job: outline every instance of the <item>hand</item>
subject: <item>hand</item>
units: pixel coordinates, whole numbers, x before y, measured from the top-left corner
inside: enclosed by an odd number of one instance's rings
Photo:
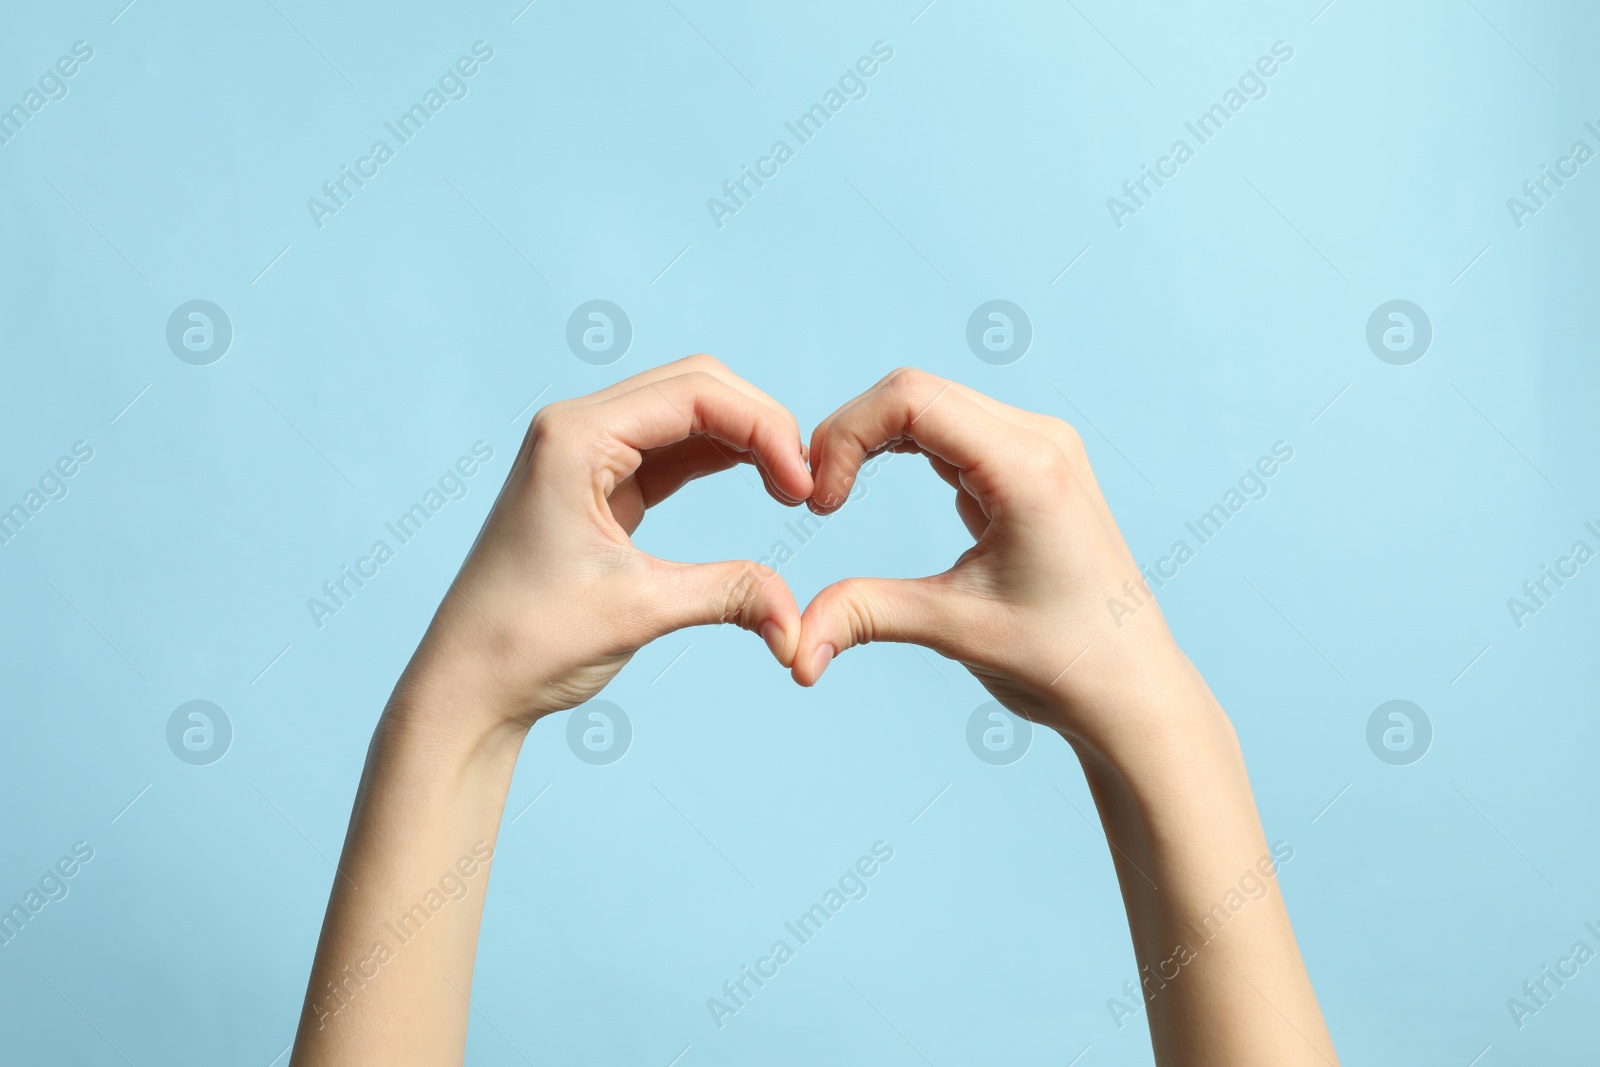
[[[813,486],[795,419],[788,411],[710,356],[697,355],[641,373],[589,396],[549,405],[537,413],[487,520],[396,691],[403,697],[424,688],[479,725],[527,727],[544,714],[574,706],[594,696],[643,644],[674,630],[700,624],[730,622],[760,634],[781,664],[790,665],[801,633],[798,606],[783,580],[749,560],[690,565],[658,559],[636,548],[629,539],[646,511],[691,480],[745,462],[756,465],[771,496],[792,506],[809,496]]]
[[[457,1062],[465,1044],[482,890],[429,922],[371,990],[335,1011],[319,1000],[390,935],[389,921],[470,847],[493,846],[523,736],[539,716],[586,701],[648,640],[684,626],[729,620],[756,631],[801,684],[813,685],[836,652],[874,639],[918,642],[963,662],[998,699],[1074,741],[1113,853],[1139,963],[1165,979],[1148,1012],[1158,1063],[1334,1063],[1334,1054],[1279,894],[1263,895],[1174,980],[1163,970],[1221,898],[1268,853],[1232,725],[1176,646],[1146,593],[1132,617],[1114,618],[1106,602],[1143,588],[1073,430],[1057,420],[1017,410],[918,371],[898,371],[817,427],[809,458],[787,411],[704,355],[638,375],[583,399],[550,406],[536,416],[501,494],[374,733],[312,972],[294,1063]],[[916,580],[848,579],[824,589],[801,615],[781,578],[749,561],[690,565],[651,558],[628,540],[647,508],[695,477],[751,461],[776,499],[829,511],[841,504],[866,457],[889,450],[922,452],[956,492],[956,509],[976,541],[945,573]],[[1260,1011],[1261,988],[1273,990],[1272,1014]]]
[[[931,577],[915,579],[850,578],[824,588],[806,608],[792,676],[803,685],[814,685],[835,654],[876,639],[917,643],[963,663],[997,699],[1021,715],[1091,741],[1126,709],[1125,699],[1113,713],[1108,695],[1119,687],[1142,685],[1153,673],[1193,671],[1178,651],[1099,490],[1078,434],[1061,420],[1010,407],[963,386],[911,368],[896,371],[823,421],[812,435],[810,459],[815,481],[812,509],[825,514],[841,505],[865,460],[883,451],[920,452],[955,491],[956,511],[976,541],[949,570]],[[1131,616],[1108,608],[1111,598],[1138,606]]]

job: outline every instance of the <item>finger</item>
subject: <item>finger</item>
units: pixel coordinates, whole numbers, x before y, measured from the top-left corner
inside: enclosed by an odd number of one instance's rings
[[[798,423],[786,408],[769,395],[734,372],[722,361],[708,354],[698,353],[662,365],[646,369],[620,381],[589,394],[566,401],[558,401],[549,407],[576,406],[605,401],[637,389],[648,384],[693,371],[711,374],[756,400],[766,404],[782,414],[793,427],[797,436],[799,432]]]
[[[748,454],[734,451],[706,437],[696,436],[681,442],[644,452],[639,468],[633,474],[619,482],[608,495],[612,516],[630,537],[642,521],[646,511],[679,490],[689,482],[745,463],[754,467],[768,494],[790,506],[796,506],[802,501],[790,498],[776,486],[771,476]]]
[[[934,455],[926,455],[926,459],[939,477],[956,490],[955,503],[958,515],[975,540],[980,537],[990,521],[979,501],[962,485],[960,469]]]
[[[777,411],[706,372],[693,371],[649,383],[605,401],[561,413],[561,420],[571,420],[567,433],[584,437],[583,446],[592,452],[595,443],[600,444],[599,471],[612,479],[606,491],[638,469],[646,452],[700,435],[733,452],[748,454],[770,477],[776,497],[789,502],[805,499],[811,494],[812,482],[797,432]]]
[[[976,499],[963,490],[958,490],[955,499],[956,510],[964,525],[975,540],[981,538],[988,527],[990,520]]]
[[[1052,416],[1015,407],[973,389],[959,382],[952,382],[951,389],[959,391],[976,404],[998,417],[1056,444],[1068,454],[1082,449],[1081,437],[1070,423]],[[939,476],[958,491],[958,510],[971,511],[971,506],[961,503],[963,498],[973,500],[959,480],[959,469],[930,454],[924,455]],[[915,444],[886,445],[884,450],[899,452],[921,452]],[[861,401],[859,397],[844,406],[849,407]]]
[[[1014,407],[956,382],[955,388],[991,413],[1035,434],[1046,442],[1053,443],[1068,460],[1077,478],[1082,480],[1090,491],[1089,496],[1094,499],[1103,499],[1097,477],[1088,461],[1087,452],[1081,435],[1074,425],[1062,419]],[[1104,510],[1103,518],[1115,529],[1115,523],[1108,510]],[[1062,393],[1061,398],[1076,411],[1075,405]]]
[[[971,400],[997,416],[1049,440],[1064,448],[1082,444],[1075,426],[1061,419],[1010,405],[959,383],[954,386]]]
[[[876,451],[903,441],[959,470],[961,485],[983,503],[1006,492],[1005,470],[1040,443],[1037,436],[987,410],[952,383],[912,368],[895,372],[817,426],[812,436],[811,463],[814,474],[813,510],[832,511],[845,499],[864,459]]]
[[[1081,438],[1072,424],[1056,417],[1016,407],[989,396],[959,382],[951,382],[950,387],[997,417],[1054,442],[1064,448],[1076,445],[1081,447]],[[841,406],[831,418],[862,402],[874,390],[870,390]],[[891,373],[875,385],[874,389],[880,388],[896,375],[905,373],[906,368]]]
[[[692,480],[736,466],[742,458],[748,461],[749,457],[734,452],[703,437],[693,437],[684,441],[644,452],[638,469],[631,475],[621,480],[608,494],[610,509],[618,524],[631,536],[642,521],[645,512]]]
[[[792,661],[792,676],[802,686],[813,686],[835,656],[852,647],[874,641],[906,642],[921,645],[942,653],[953,649],[963,629],[958,600],[944,584],[942,576],[914,579],[850,578],[822,589],[806,608],[801,618],[800,638]]]
[[[645,452],[640,466],[634,477],[639,485],[644,507],[651,507],[675,493],[690,481],[729,469],[743,463],[753,466],[770,494],[791,504],[799,504],[799,500],[786,498],[782,490],[777,487],[772,477],[751,454],[736,451],[709,438],[696,436],[681,442]]]
[[[731,450],[707,438],[697,436],[643,453],[641,464],[634,477],[638,484],[645,508],[651,507],[670,496],[692,480],[732,468],[742,459],[749,461],[749,456]]]
[[[651,588],[644,600],[651,605],[649,612],[650,639],[690,626],[730,623],[760,635],[776,659],[787,668],[793,664],[802,629],[799,608],[785,581],[773,570],[751,561],[728,561],[700,564],[685,564],[651,557],[652,570]]]

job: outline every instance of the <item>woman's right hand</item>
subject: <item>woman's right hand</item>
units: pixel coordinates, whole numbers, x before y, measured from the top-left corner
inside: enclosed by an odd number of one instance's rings
[[[781,664],[790,665],[800,632],[799,609],[781,577],[751,561],[688,564],[659,559],[636,548],[630,538],[647,510],[693,479],[745,462],[757,467],[771,496],[793,507],[810,494],[813,485],[795,419],[786,409],[710,356],[696,355],[648,370],[585,397],[552,404],[538,411],[484,526],[396,690],[401,705],[451,706],[454,725],[475,732],[507,725],[524,731],[542,715],[574,706],[594,696],[644,643],[685,626],[731,622],[758,634]]]

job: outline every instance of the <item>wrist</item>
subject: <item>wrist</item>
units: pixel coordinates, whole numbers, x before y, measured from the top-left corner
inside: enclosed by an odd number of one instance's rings
[[[1254,803],[1242,752],[1233,724],[1189,659],[1174,645],[1115,668],[1084,676],[1069,694],[1062,694],[1052,712],[1060,730],[1074,748],[1098,800],[1114,801],[1116,807],[1149,827],[1189,825],[1202,810],[1214,817],[1253,815]]]
[[[1231,722],[1194,667],[1179,652],[1177,661],[1156,665],[1099,696],[1109,702],[1096,717],[1097,728],[1067,735],[1079,758],[1108,835],[1130,852],[1150,856],[1151,850],[1185,852],[1196,842],[1212,842],[1207,850],[1222,854],[1258,848],[1262,831],[1241,747]]]
[[[1092,749],[1108,762],[1133,774],[1146,764],[1158,765],[1167,753],[1180,751],[1206,741],[1232,741],[1232,724],[1189,659],[1171,640],[1132,648],[1092,648],[1048,690],[1045,715],[1075,747]]]
[[[449,777],[494,776],[500,769],[510,773],[531,725],[539,716],[524,718],[508,714],[488,690],[482,674],[460,665],[429,664],[421,648],[401,676],[385,706],[374,741],[374,748],[396,753],[401,758],[418,757],[441,774]]]
[[[541,717],[569,705],[560,704],[539,664],[547,660],[548,637],[502,620],[496,625],[475,603],[453,589],[445,597],[397,683],[390,701],[410,724],[464,734],[467,742],[476,743],[481,735],[501,732],[503,727],[519,728],[523,734]],[[480,595],[474,599],[493,615],[501,615],[496,606]]]

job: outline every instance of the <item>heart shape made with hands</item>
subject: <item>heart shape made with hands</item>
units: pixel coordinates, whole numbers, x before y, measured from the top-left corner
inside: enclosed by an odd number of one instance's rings
[[[801,685],[814,685],[837,653],[875,639],[915,643],[982,669],[983,650],[965,655],[978,627],[990,642],[1020,637],[1014,615],[1001,609],[1040,601],[1039,586],[1066,591],[1071,576],[1059,574],[1059,547],[1069,521],[1092,535],[1084,543],[1138,575],[1097,492],[1080,492],[1094,483],[1075,432],[1060,420],[1010,407],[956,383],[911,368],[895,371],[821,421],[804,444],[792,413],[709,357],[692,357],[631,378],[624,385],[653,387],[660,395],[665,423],[675,414],[677,433],[632,438],[644,443],[609,499],[620,523],[631,533],[646,509],[693,479],[745,462],[757,467],[771,497],[826,517],[845,505],[865,464],[885,452],[919,453],[955,492],[956,511],[976,542],[940,575],[911,579],[848,577],[823,588],[802,611],[777,571],[746,560],[719,564],[666,564],[698,572],[691,594],[701,602],[699,621],[733,621],[759,634]],[[1002,511],[1031,517],[1028,523],[993,524]],[[715,572],[721,587],[712,593],[704,580]],[[709,598],[720,618],[705,618]]]
[[[527,540],[515,555],[567,561],[564,575],[546,587],[553,600],[590,599],[623,616],[613,628],[621,653],[607,655],[580,687],[581,694],[595,690],[638,645],[685,626],[731,621],[758,634],[800,685],[813,685],[838,651],[885,635],[859,618],[835,619],[841,608],[834,586],[822,591],[802,613],[786,583],[775,569],[746,559],[692,564],[647,555],[630,542],[647,511],[693,480],[746,463],[758,471],[767,493],[780,503],[828,516],[844,504],[865,461],[884,451],[927,451],[911,434],[916,412],[891,413],[896,401],[905,399],[909,372],[897,372],[826,418],[804,442],[798,421],[784,406],[710,356],[698,355],[640,372],[589,395],[553,403],[536,414],[517,465],[528,468],[526,491],[536,512],[591,516],[587,533],[573,541],[564,535]],[[613,593],[600,589],[608,570],[621,572]],[[954,468],[929,453],[936,470],[954,478]],[[872,579],[845,579],[845,589],[861,590]],[[484,537],[486,556],[500,541]],[[605,503],[597,512],[587,504],[597,496]],[[520,533],[520,522],[510,520],[507,533]]]
[[[791,662],[785,663],[805,685],[814,685],[841,646],[827,640],[805,641],[807,612],[814,625],[821,620],[831,598],[826,595],[830,586],[819,591],[800,613],[802,641],[810,655],[802,664],[798,647],[791,650]],[[795,551],[785,540],[774,545],[772,551],[762,559],[748,562],[727,585],[726,596],[729,604],[736,605],[754,598],[768,582],[787,585],[779,570],[793,558]],[[883,457],[893,453],[917,451],[911,446],[902,446],[897,448],[886,448],[866,458],[841,499],[831,499],[826,507],[815,495],[797,503],[816,517],[826,520],[865,495],[865,480],[874,476]],[[798,535],[801,546],[816,535],[796,528],[810,527],[820,533],[816,518],[801,518],[784,524]],[[782,661],[782,637],[768,631],[775,624],[770,621],[763,623],[762,636]],[[859,587],[859,582],[878,580],[851,576],[832,584]],[[850,644],[867,643],[865,637]]]
[[[595,694],[643,644],[686,626],[732,622],[759,635],[800,685],[813,686],[840,651],[876,640],[917,644],[963,664],[999,699],[1014,708],[1056,701],[1085,671],[1056,686],[1092,644],[1101,669],[1125,673],[1135,646],[1166,632],[1159,608],[1147,600],[1130,622],[1106,615],[1107,598],[1142,581],[1099,491],[1076,431],[1058,419],[1008,406],[967,387],[914,369],[898,369],[821,420],[805,443],[794,415],[710,356],[693,356],[634,375],[589,395],[548,405],[535,416],[512,471],[454,588],[461,625],[493,644],[539,649],[539,660],[513,655],[504,662],[521,706],[568,708]],[[919,453],[955,492],[955,508],[975,542],[940,574],[917,578],[848,577],[822,588],[802,611],[781,575],[752,561],[680,562],[649,555],[631,542],[645,512],[693,480],[743,463],[755,466],[773,499],[827,516],[845,505],[865,463],[886,452]]]
[[[858,498],[862,478],[874,475],[879,457],[894,453],[923,455],[937,473],[957,491],[957,508],[976,541],[982,536],[990,521],[969,491],[961,485],[961,469],[940,455],[932,419],[919,430],[915,425],[952,384],[917,371],[899,370],[841,407],[814,428],[808,447],[802,448],[812,474],[812,494],[801,503],[817,516],[829,517]],[[863,576],[844,577],[819,590],[801,613],[800,637],[787,664],[797,683],[814,686],[836,655],[848,648],[878,640],[911,641],[950,651],[947,645],[926,632],[925,625],[936,612],[930,598],[938,594],[935,586],[947,583],[950,572],[924,579],[897,579]]]

